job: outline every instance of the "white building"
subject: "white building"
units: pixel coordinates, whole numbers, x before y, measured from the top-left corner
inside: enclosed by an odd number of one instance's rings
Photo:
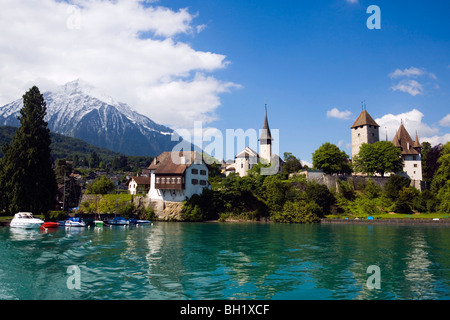
[[[237,172],[241,177],[247,175],[248,170],[250,170],[253,166],[259,162],[259,156],[257,152],[248,147],[245,148],[245,149],[235,156],[235,162],[230,165],[226,167],[226,173]]]
[[[416,132],[416,138],[417,139],[413,140],[402,123],[399,128],[392,142],[395,146],[401,148],[402,158],[404,162],[403,170],[406,175],[413,181],[422,181],[422,173],[421,150],[421,146]]]
[[[148,192],[150,187],[150,179],[149,177],[141,176],[133,176],[128,180],[126,184],[128,188],[129,193],[135,195],[139,193]]]
[[[205,188],[209,188],[208,178],[209,176],[209,170],[200,153],[188,151],[190,152],[164,152],[154,159],[148,169],[150,170],[150,186],[148,194],[151,201],[160,201],[181,202],[195,194],[201,194]]]

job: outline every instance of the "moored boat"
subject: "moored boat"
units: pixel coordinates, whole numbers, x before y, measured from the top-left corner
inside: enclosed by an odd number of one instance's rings
[[[59,226],[59,224],[60,223],[56,222],[46,221],[48,222],[44,222],[40,228],[55,228]]]
[[[121,217],[116,217],[112,219],[107,219],[106,222],[109,225],[119,225],[124,226],[122,225],[126,225],[130,224],[128,222],[125,218]]]
[[[148,224],[152,222],[150,220],[134,219],[129,219],[129,224],[137,224],[135,225],[144,224]]]
[[[80,218],[76,217],[69,217],[68,219],[63,221],[59,221],[59,225],[61,226],[70,227],[86,227],[86,223]]]
[[[39,229],[44,222],[43,220],[36,218],[33,217],[32,213],[28,212],[19,212],[14,215],[14,217],[10,223],[10,227],[14,228],[31,229]]]
[[[95,220],[94,222],[96,227],[103,227],[104,223],[102,220]]]

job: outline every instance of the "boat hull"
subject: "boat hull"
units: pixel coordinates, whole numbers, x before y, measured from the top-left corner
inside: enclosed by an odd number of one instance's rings
[[[55,228],[59,226],[59,223],[55,222],[44,222],[41,227],[42,228]]]
[[[10,225],[10,227],[14,228],[29,229],[39,229],[43,223],[44,222],[11,222]]]
[[[40,219],[34,218],[32,214],[28,212],[20,212],[16,214],[15,214],[14,218],[11,220],[10,225],[11,228],[30,229],[39,229],[44,222],[44,221]]]

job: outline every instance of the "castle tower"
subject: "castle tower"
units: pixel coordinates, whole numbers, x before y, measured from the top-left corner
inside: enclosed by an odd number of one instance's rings
[[[360,147],[363,143],[367,143],[371,144],[379,141],[379,125],[377,124],[366,110],[363,110],[358,117],[354,123],[351,127],[352,151],[352,160],[359,152]]]
[[[418,136],[416,131],[416,140],[413,141],[402,122],[392,142],[396,147],[400,148],[402,156],[404,163],[403,171],[409,176],[411,180],[421,181],[422,179],[421,149],[421,147]]]
[[[268,123],[267,114],[267,104],[265,107],[265,117],[263,126],[259,140],[259,155],[262,160],[263,158],[265,162],[269,163],[271,162],[272,154],[272,140],[273,140],[271,135]]]

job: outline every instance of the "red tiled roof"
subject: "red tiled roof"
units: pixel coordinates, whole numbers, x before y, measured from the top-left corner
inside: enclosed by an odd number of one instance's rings
[[[154,159],[148,168],[150,170],[155,170],[155,174],[183,174],[188,167],[196,160],[202,161],[202,156],[200,153],[193,151],[183,152],[164,152],[158,156],[154,158]],[[184,162],[182,161],[184,156]]]

